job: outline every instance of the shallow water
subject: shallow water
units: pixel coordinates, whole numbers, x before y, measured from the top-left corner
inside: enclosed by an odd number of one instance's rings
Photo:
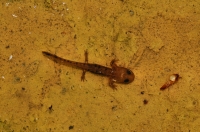
[[[199,113],[200,87],[199,81],[200,73],[200,19],[200,3],[194,0],[189,2],[179,1],[133,1],[129,0],[95,1],[62,0],[55,1],[47,0],[43,1],[9,0],[3,0],[0,5],[0,44],[0,78],[0,131],[68,131],[72,130],[86,132],[91,131],[104,131],[109,132],[113,131],[152,132],[158,131],[167,132],[195,132],[200,131],[199,125],[200,123]],[[116,64],[132,69],[136,76],[134,82],[127,85],[117,84],[117,91],[113,91],[108,84],[108,77],[104,77],[89,73],[86,73],[86,82],[81,82],[81,70],[57,64],[42,55],[42,51],[47,51],[58,55],[63,58],[80,62],[84,62],[84,51],[87,49],[89,53],[89,62],[103,65],[109,67],[110,61],[115,58],[119,60]],[[160,87],[166,82],[171,74],[179,74],[181,78],[173,85],[161,92]]]

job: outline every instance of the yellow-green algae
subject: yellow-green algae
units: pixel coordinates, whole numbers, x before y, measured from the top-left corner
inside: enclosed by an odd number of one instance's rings
[[[200,74],[200,38],[200,2],[193,0],[189,1],[145,0],[140,1],[126,0],[101,0],[97,1],[91,0],[46,0],[42,1],[38,0],[1,0],[0,5],[0,44],[1,42],[0,55],[0,127],[1,131],[21,131],[34,132],[38,131],[43,132],[78,131],[85,132],[98,131],[115,132],[120,131],[127,132],[132,131],[139,132],[143,131],[148,132],[162,131],[163,132],[175,132],[186,131],[195,132],[200,131],[200,120],[199,116],[200,108],[199,102],[200,98],[200,86],[199,82]],[[84,50],[89,50],[89,62],[109,66],[110,61],[114,58],[119,59],[118,64],[132,69],[136,76],[135,81],[128,85],[117,85],[118,91],[113,91],[108,85],[108,78],[95,75],[90,73],[86,73],[86,81],[81,83],[80,79],[82,71],[77,69],[58,65],[44,57],[41,53],[43,51],[48,51],[56,54],[66,59],[84,62]],[[159,88],[167,81],[169,76],[176,73],[180,74],[181,78],[178,82],[165,91],[160,91]],[[145,106],[143,100],[149,101]]]

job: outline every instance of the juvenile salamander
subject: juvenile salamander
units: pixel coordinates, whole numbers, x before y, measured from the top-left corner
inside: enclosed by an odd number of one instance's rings
[[[78,68],[83,70],[82,77],[81,75],[81,80],[84,81],[85,79],[85,75],[86,71],[92,72],[93,73],[102,75],[110,77],[109,78],[109,86],[114,89],[116,89],[116,85],[113,84],[116,83],[128,84],[132,82],[134,82],[133,81],[135,77],[134,73],[129,69],[122,67],[117,66],[116,64],[116,60],[114,58],[110,63],[111,68],[103,66],[98,64],[94,64],[88,63],[88,53],[89,52],[85,51],[85,63],[77,62],[61,58],[54,54],[48,53],[50,52],[42,51],[43,55],[47,57],[57,63],[64,65]]]

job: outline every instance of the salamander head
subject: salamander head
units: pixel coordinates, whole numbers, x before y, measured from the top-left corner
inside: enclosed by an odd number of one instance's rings
[[[118,83],[128,84],[134,81],[135,76],[133,72],[129,69],[123,67],[119,67],[117,68],[116,68],[114,76],[114,80]]]

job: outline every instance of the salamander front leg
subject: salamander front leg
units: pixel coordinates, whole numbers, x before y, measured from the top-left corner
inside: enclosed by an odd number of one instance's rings
[[[85,63],[88,63],[88,52],[89,51],[85,50],[85,55],[84,53],[85,57]],[[84,81],[85,80],[85,76],[86,70],[83,70],[82,76],[81,77],[81,81]]]
[[[117,87],[118,86],[114,85],[115,80],[112,80],[114,79],[110,77],[109,80],[109,85],[113,90],[117,90],[116,86]]]
[[[119,60],[113,59],[110,63],[110,65],[112,68],[117,67],[116,62]]]

